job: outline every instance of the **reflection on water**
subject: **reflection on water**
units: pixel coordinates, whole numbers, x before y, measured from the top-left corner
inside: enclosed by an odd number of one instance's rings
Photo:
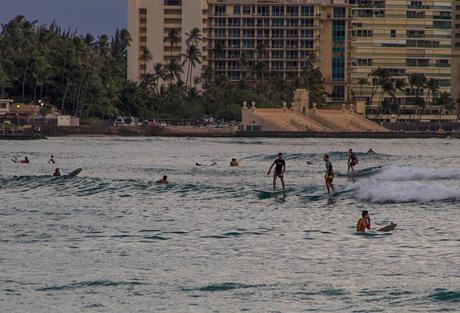
[[[455,139],[410,140],[270,139],[142,138],[95,138],[64,138],[27,142],[0,142],[0,218],[1,271],[0,275],[2,312],[218,312],[305,312],[385,312],[397,307],[399,312],[457,311],[460,298],[458,203],[460,199],[460,146]],[[266,172],[279,151],[285,154],[287,165],[285,193],[272,193],[271,177]],[[362,209],[370,210],[375,227],[395,222],[399,225],[393,232],[357,234],[354,230]],[[335,180],[337,193],[328,196],[323,183],[325,153],[329,154],[337,174]],[[77,168],[84,168],[80,176],[53,178],[47,160],[51,154],[55,154],[61,173],[66,174]],[[353,176],[346,175],[347,152],[350,147],[357,152],[360,162]],[[29,165],[15,164],[9,159],[27,155],[31,161]],[[241,167],[233,168],[228,166],[231,158],[239,158]],[[154,184],[164,175],[168,175],[169,185]],[[365,154],[370,147],[378,154]],[[216,162],[216,166],[194,166]]]

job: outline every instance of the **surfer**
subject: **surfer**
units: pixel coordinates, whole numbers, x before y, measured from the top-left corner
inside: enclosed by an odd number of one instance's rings
[[[278,176],[281,181],[283,189],[285,188],[284,178],[284,174],[286,170],[285,160],[283,158],[283,154],[279,152],[278,157],[278,158],[274,161],[270,167],[268,172],[267,175],[270,175],[271,169],[272,171],[273,166],[275,166],[275,168],[273,176],[273,188],[276,189],[276,180]]]
[[[230,164],[231,167],[235,167],[239,166],[239,164],[236,158],[232,158]]]
[[[59,168],[56,168],[54,174],[53,172],[53,176],[57,177],[60,176],[61,176],[61,174]]]
[[[358,220],[357,227],[357,232],[364,232],[367,230],[365,229],[370,230],[371,228],[371,223],[368,211],[367,210],[363,210],[362,213],[362,217]]]
[[[163,178],[157,181],[156,180],[156,184],[169,184],[168,178],[165,174],[163,177]]]
[[[349,149],[348,154],[348,169],[347,173],[349,173],[351,168],[352,172],[354,172],[354,166],[358,164],[359,162],[357,157],[355,153],[353,153],[352,149]]]
[[[325,183],[327,188],[328,193],[330,194],[331,190],[335,192],[334,186],[333,183],[334,176],[333,167],[329,159],[329,157],[326,153],[326,155],[324,155],[323,160],[325,161],[326,165]]]
[[[27,156],[25,156],[23,160],[20,161],[20,163],[25,164],[29,164],[30,162]]]
[[[49,158],[48,164],[56,165],[56,162],[54,158],[54,155],[51,155],[50,160]]]
[[[375,154],[375,151],[373,149],[369,149],[367,153],[368,154]]]

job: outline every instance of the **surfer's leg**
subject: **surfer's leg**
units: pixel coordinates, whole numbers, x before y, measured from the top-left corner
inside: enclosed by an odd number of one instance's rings
[[[275,175],[273,175],[273,189],[276,189],[276,180],[277,176]]]
[[[282,184],[282,188],[285,189],[284,177],[282,176],[280,176],[280,179]]]

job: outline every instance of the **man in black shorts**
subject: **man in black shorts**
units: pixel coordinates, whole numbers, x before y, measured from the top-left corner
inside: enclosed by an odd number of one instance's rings
[[[352,172],[354,172],[354,166],[358,164],[359,162],[357,157],[355,153],[353,153],[352,149],[349,149],[348,154],[348,169],[347,173],[349,173],[351,168]]]
[[[284,173],[286,169],[285,161],[283,158],[283,154],[279,153],[277,158],[272,164],[267,174],[269,175],[274,165],[276,167],[275,168],[273,176],[273,188],[276,189],[276,181],[277,177],[279,177],[281,181],[283,189],[285,188],[284,177]]]

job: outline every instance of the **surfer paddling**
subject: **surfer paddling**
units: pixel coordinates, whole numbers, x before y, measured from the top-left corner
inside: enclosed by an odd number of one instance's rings
[[[352,149],[349,149],[348,154],[348,169],[347,173],[349,173],[351,168],[352,173],[353,171],[354,173],[354,166],[358,164],[359,162],[359,161],[355,153],[353,153]]]
[[[325,162],[326,167],[325,182],[328,193],[330,194],[331,190],[335,192],[335,189],[333,184],[334,174],[333,167],[331,163],[328,155],[324,155],[323,159]]]
[[[286,170],[285,160],[283,158],[283,154],[279,153],[277,158],[272,164],[269,169],[267,173],[269,176],[274,165],[275,169],[273,175],[273,188],[276,189],[276,181],[278,177],[280,179],[282,184],[282,188],[285,189],[284,176],[284,174]]]
[[[364,232],[367,230],[365,229],[370,230],[371,228],[371,223],[369,214],[367,210],[363,210],[362,213],[362,217],[358,220],[357,227],[357,232]]]
[[[163,177],[163,178],[157,181],[156,180],[156,184],[169,184],[168,178],[165,174]]]

